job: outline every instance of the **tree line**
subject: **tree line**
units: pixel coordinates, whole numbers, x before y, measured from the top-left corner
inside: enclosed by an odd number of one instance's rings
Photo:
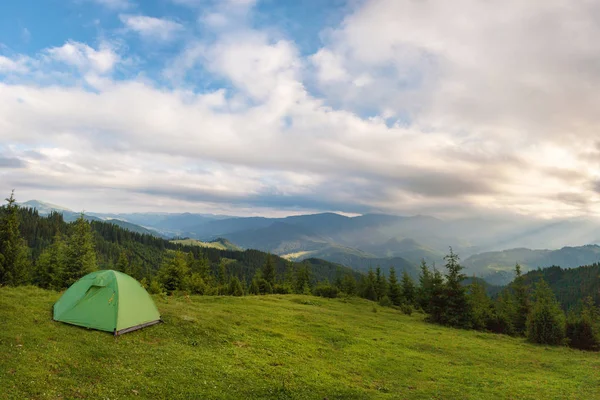
[[[63,290],[83,276],[97,269],[114,269],[128,274],[139,280],[148,291],[154,294],[188,293],[202,295],[216,295],[309,294],[323,297],[358,296],[409,314],[416,310],[424,312],[430,322],[458,328],[473,329],[525,337],[531,342],[552,345],[564,344],[586,350],[600,350],[600,313],[592,298],[585,298],[565,314],[549,285],[539,275],[534,285],[522,274],[519,264],[515,268],[516,279],[493,299],[489,297],[480,281],[474,278],[468,286],[458,255],[451,249],[445,260],[445,273],[422,262],[417,283],[404,270],[399,278],[392,266],[387,277],[379,267],[362,274],[322,260],[308,260],[297,264],[256,250],[241,252],[178,245],[153,236],[130,232],[112,224],[85,220],[83,213],[74,223],[66,224],[60,214],[52,213],[46,217],[40,217],[35,210],[19,208],[12,193],[0,211],[0,285],[32,284],[48,289]]]

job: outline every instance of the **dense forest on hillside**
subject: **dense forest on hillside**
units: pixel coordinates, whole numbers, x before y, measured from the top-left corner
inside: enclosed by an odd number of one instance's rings
[[[445,273],[422,262],[417,284],[405,269],[399,277],[391,266],[387,275],[380,267],[362,274],[342,266],[318,259],[311,259],[296,263],[256,250],[236,251],[177,244],[150,235],[128,231],[110,223],[86,220],[82,214],[75,222],[66,223],[61,214],[53,213],[43,218],[34,209],[18,208],[12,195],[0,210],[0,285],[16,286],[28,283],[51,289],[65,289],[86,274],[97,269],[114,269],[131,275],[152,293],[174,294],[228,295],[301,293],[326,297],[351,296],[357,295],[385,306],[396,307],[408,314],[419,309],[428,315],[427,320],[438,324],[467,329],[475,329],[526,337],[533,342],[555,345],[566,344],[583,349],[600,350],[600,313],[592,297],[584,299],[580,294],[592,292],[597,286],[598,265],[583,268],[574,273],[558,268],[536,271],[524,277],[518,264],[515,268],[515,280],[491,299],[480,279],[471,279],[468,284],[458,255],[451,250],[445,258]],[[559,297],[572,306],[566,316],[547,281],[556,287]],[[579,288],[579,298],[573,288]]]

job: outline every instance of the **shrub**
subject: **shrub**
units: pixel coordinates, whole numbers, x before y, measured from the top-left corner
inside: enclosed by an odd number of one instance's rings
[[[411,304],[407,303],[403,303],[402,305],[401,303],[400,309],[404,314],[409,316],[413,314],[414,308]]]
[[[230,282],[228,290],[228,294],[230,295],[237,296],[243,296],[244,293],[243,290],[241,283],[237,277],[233,277]]]
[[[148,287],[148,292],[151,294],[161,294],[163,291],[163,289],[160,283],[155,279],[153,279]]]
[[[391,307],[393,304],[389,297],[386,295],[385,295],[379,300],[379,304],[384,307]]]
[[[291,287],[289,285],[275,284],[273,287],[273,293],[276,294],[290,294],[293,292]]]
[[[566,335],[569,340],[569,346],[575,348],[583,350],[600,351],[600,310],[594,306],[593,298],[589,297],[583,301],[582,309],[580,314],[570,314],[566,324]]]
[[[317,296],[329,298],[334,298],[338,297],[339,293],[339,289],[337,287],[329,285],[330,284],[320,284],[314,289],[313,294]]]

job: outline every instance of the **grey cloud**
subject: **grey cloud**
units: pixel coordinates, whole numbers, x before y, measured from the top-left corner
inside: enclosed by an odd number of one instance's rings
[[[1,156],[0,154],[0,168],[11,169],[23,168],[26,164],[23,160],[16,158]]]

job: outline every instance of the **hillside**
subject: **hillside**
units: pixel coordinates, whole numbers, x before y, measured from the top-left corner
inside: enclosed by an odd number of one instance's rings
[[[600,361],[596,354],[527,344],[523,339],[441,327],[424,323],[420,315],[407,316],[364,300],[323,299],[303,296],[224,297],[154,298],[165,323],[115,338],[107,333],[79,328],[51,321],[49,311],[60,293],[31,288],[0,288],[0,314],[4,323],[0,335],[0,374],[1,395],[8,399],[39,398],[109,398],[230,399],[250,398],[273,399],[489,399],[600,399]]]
[[[517,262],[522,266],[524,271],[532,270],[538,268],[547,268],[553,266],[560,266],[563,268],[575,268],[584,265],[592,264],[600,261],[600,246],[596,245],[584,245],[586,246],[566,247],[556,250],[533,250],[525,248],[519,248],[495,252],[490,252],[474,255],[464,260],[463,265],[470,271],[478,271],[485,280],[499,284],[506,284],[512,280],[513,276],[512,271]]]
[[[223,238],[216,239],[209,242],[203,242],[195,239],[191,239],[179,239],[169,241],[175,244],[186,246],[196,246],[208,248],[212,248],[220,250],[225,250],[242,251],[243,249],[236,245],[232,243],[228,240]]]

